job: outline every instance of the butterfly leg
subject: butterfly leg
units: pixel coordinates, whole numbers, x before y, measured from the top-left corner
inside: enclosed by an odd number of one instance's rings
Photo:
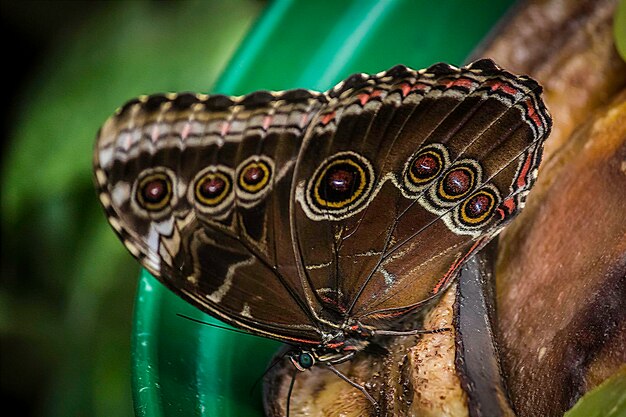
[[[355,388],[361,391],[367,399],[371,402],[374,407],[376,411],[377,416],[379,412],[379,407],[378,403],[369,393],[366,388],[350,379],[342,373],[331,364],[329,362],[324,364],[334,373],[346,382]]]

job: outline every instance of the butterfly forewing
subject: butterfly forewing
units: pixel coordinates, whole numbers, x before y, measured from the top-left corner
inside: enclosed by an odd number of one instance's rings
[[[180,96],[154,96],[130,102],[105,124],[100,133],[95,154],[96,179],[100,188],[100,196],[111,223],[131,252],[162,282],[196,306],[228,322],[268,336],[316,344],[319,340],[315,324],[311,319],[297,272],[290,237],[288,206],[292,175],[304,128],[326,99],[322,95],[296,90],[282,96],[258,93],[237,99],[223,96],[188,96],[183,104]],[[158,201],[159,193],[167,195],[163,201]]]
[[[356,322],[376,328],[393,328],[394,318],[406,314],[442,292],[466,258],[481,247],[519,211],[536,175],[543,143],[550,130],[550,118],[540,98],[541,87],[526,77],[517,77],[496,67],[491,61],[479,61],[462,69],[440,63],[420,72],[402,66],[374,75],[356,74],[324,94],[299,89],[279,93],[257,92],[240,98],[186,94],[144,97],[128,103],[102,127],[95,149],[95,173],[101,199],[111,223],[132,254],[162,282],[197,307],[232,324],[280,340],[323,346],[348,324]]]

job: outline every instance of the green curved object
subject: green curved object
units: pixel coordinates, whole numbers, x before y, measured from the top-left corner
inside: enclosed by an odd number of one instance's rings
[[[375,73],[401,63],[416,68],[422,68],[440,61],[461,65],[472,50],[513,2],[498,0],[475,2],[452,0],[436,2],[410,0],[368,1],[360,0],[332,1],[277,0],[268,7],[242,44],[213,92],[238,95],[260,89],[281,90],[295,88],[325,90],[355,72]],[[148,417],[201,416],[222,417],[263,416],[260,378],[279,344],[273,341],[202,325],[177,316],[181,314],[212,323],[219,322],[184,302],[143,270],[140,280],[135,309],[132,352],[133,392],[136,416]]]

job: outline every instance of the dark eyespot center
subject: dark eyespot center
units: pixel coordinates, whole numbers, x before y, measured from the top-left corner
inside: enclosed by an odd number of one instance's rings
[[[142,196],[145,202],[154,204],[158,203],[162,201],[167,197],[168,193],[168,185],[165,179],[159,178],[151,180],[144,184],[142,190],[141,189]]]
[[[417,178],[422,179],[427,179],[432,177],[439,171],[440,167],[440,162],[434,155],[430,154],[425,154],[417,157],[413,163],[411,167],[411,171]]]
[[[482,193],[474,196],[469,199],[465,207],[465,211],[467,216],[471,218],[477,218],[487,212],[491,207],[493,203],[493,199],[487,194],[482,194]]]
[[[239,170],[237,182],[239,190],[245,193],[248,199],[252,195],[263,192],[268,190],[271,184],[272,168],[273,165],[269,159],[264,157],[260,157],[245,163]]]
[[[146,210],[153,211],[160,211],[168,204],[172,196],[172,186],[171,181],[168,175],[162,172],[153,172],[140,179],[137,187],[136,196],[136,200],[140,207]]]
[[[247,184],[251,185],[255,185],[259,183],[264,179],[265,175],[265,171],[260,167],[256,165],[252,165],[245,169],[243,176],[243,181]]]
[[[336,219],[342,216],[348,217],[356,210],[362,208],[361,204],[365,201],[373,187],[374,172],[370,162],[358,154],[349,151],[338,153],[322,162],[315,172],[312,178],[308,179],[307,190],[307,198],[313,211]]]
[[[349,162],[339,162],[330,166],[327,170],[319,184],[319,188],[318,192],[324,202],[331,203],[340,203],[349,200],[362,191],[361,183],[365,180],[362,177],[362,172],[359,167]]]
[[[453,196],[457,196],[461,195],[465,193],[469,190],[472,185],[472,178],[471,174],[468,170],[464,169],[455,169],[447,174],[444,180],[443,185],[444,191],[449,195]]]
[[[217,197],[223,192],[226,186],[225,182],[222,178],[218,177],[214,177],[206,180],[202,182],[199,188],[199,193],[204,197],[208,199]]]
[[[220,171],[206,173],[196,182],[195,189],[195,197],[198,202],[207,207],[214,207],[220,204],[228,195],[232,187],[232,183],[228,174]]]
[[[355,174],[354,170],[338,169],[333,169],[327,174],[327,178],[326,180],[329,187],[335,191],[340,192],[345,192],[350,191],[354,182]]]

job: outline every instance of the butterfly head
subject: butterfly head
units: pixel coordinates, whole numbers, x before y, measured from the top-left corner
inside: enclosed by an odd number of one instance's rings
[[[299,350],[301,351],[294,351],[289,354],[289,358],[292,363],[297,370],[302,371],[309,369],[314,366],[317,361],[317,356],[314,351]]]
[[[303,349],[294,351],[289,354],[289,358],[294,367],[299,371],[304,371],[310,369],[317,364],[338,364],[350,360],[358,350],[344,349],[338,348],[334,349],[326,347],[318,347],[320,348],[307,350]]]
[[[350,359],[358,352],[366,348],[370,343],[373,333],[359,324],[354,324],[338,330],[334,333],[328,334],[325,341],[318,346],[296,349],[289,353],[289,359],[297,370],[302,371],[312,368],[316,364],[338,364],[346,361]]]

